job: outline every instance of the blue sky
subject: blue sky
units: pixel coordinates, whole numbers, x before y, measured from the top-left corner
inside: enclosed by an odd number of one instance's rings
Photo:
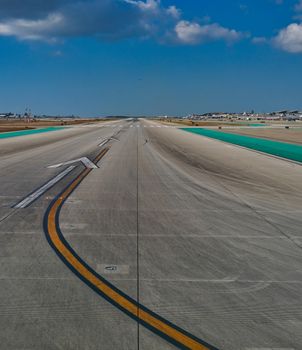
[[[34,113],[59,114],[73,114],[85,116],[112,115],[182,115],[212,111],[266,111],[284,109],[302,109],[302,1],[296,0],[185,0],[147,0],[143,1],[133,0],[0,0],[0,111],[22,112],[30,106]]]

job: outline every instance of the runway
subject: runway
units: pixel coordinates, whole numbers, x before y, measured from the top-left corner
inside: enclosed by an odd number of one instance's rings
[[[44,134],[0,140],[0,281],[0,350],[35,349],[153,349],[298,350],[302,348],[302,181],[302,166],[183,131],[176,128],[164,127],[156,122],[140,119],[114,122],[96,127],[76,127]],[[16,206],[37,191],[38,195],[23,208]],[[87,166],[83,158],[94,163],[96,168]],[[70,171],[58,178],[71,165]]]

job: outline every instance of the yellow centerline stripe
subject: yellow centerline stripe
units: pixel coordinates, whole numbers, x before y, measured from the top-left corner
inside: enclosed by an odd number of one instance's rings
[[[52,205],[47,218],[47,225],[49,238],[57,250],[78,273],[93,285],[101,292],[121,307],[150,326],[156,329],[185,347],[194,350],[210,350],[210,348],[204,345],[187,335],[179,331],[168,324],[142,309],[119,293],[101,280],[90,271],[73,253],[63,242],[61,239],[57,229],[56,219],[59,209],[63,203],[84,178],[90,173],[91,169],[86,169],[79,175],[57,199]],[[96,163],[107,153],[108,149],[104,149],[95,159]]]

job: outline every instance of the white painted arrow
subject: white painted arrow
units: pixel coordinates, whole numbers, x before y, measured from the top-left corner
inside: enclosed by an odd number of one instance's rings
[[[50,168],[58,168],[62,166],[71,164],[80,162],[87,168],[92,169],[96,169],[99,167],[91,161],[91,160],[86,157],[81,157],[83,158],[77,158],[79,159],[72,160],[65,162],[49,166],[47,167]]]

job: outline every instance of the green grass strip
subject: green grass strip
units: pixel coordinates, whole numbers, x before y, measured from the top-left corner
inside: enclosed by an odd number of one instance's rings
[[[254,150],[259,151],[298,162],[302,162],[302,146],[289,143],[281,142],[270,140],[247,136],[216,131],[214,130],[202,128],[181,128],[182,130],[215,139],[248,148]]]
[[[0,139],[3,139],[16,137],[28,135],[43,133],[51,132],[53,131],[60,130],[63,128],[61,127],[46,127],[48,128],[33,129],[17,131],[9,132],[1,132],[0,135]]]

